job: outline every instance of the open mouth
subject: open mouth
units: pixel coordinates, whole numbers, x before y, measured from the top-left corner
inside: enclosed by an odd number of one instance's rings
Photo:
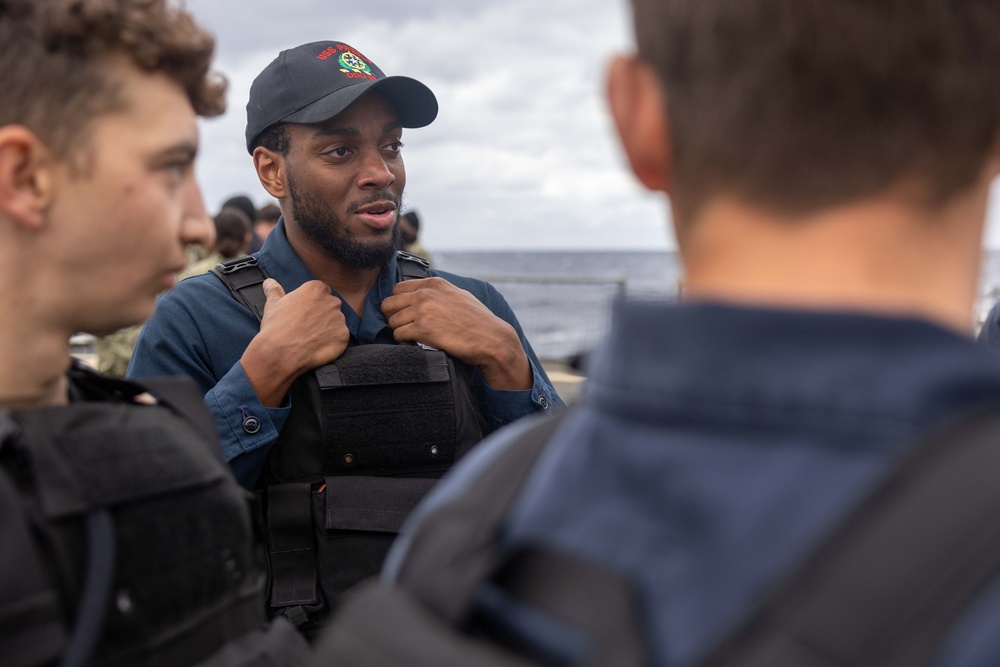
[[[387,201],[380,201],[360,207],[356,210],[356,214],[362,218],[368,225],[378,229],[383,229],[390,226],[395,222],[396,216],[396,206],[393,202]]]

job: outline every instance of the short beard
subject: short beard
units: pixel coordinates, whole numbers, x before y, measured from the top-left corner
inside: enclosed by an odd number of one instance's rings
[[[359,270],[367,270],[384,266],[401,246],[401,233],[399,227],[399,199],[388,191],[377,192],[367,201],[356,203],[352,208],[383,200],[392,201],[396,206],[396,219],[387,240],[375,239],[362,241],[356,237],[352,231],[346,228],[328,204],[312,194],[305,194],[297,188],[292,174],[288,171],[286,178],[289,191],[292,217],[299,228],[310,240],[325,251],[329,258],[345,266]]]

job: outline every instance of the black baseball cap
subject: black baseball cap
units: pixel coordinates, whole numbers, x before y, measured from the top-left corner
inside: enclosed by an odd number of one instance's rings
[[[438,109],[437,99],[429,88],[415,79],[402,76],[386,76],[374,63],[355,48],[338,41],[318,41],[283,51],[256,78],[251,87],[247,110],[246,142],[248,151],[252,154],[256,139],[266,128],[279,123],[318,123],[336,116],[368,91],[376,89],[387,98],[394,107],[404,128],[416,128],[428,125],[435,119]]]

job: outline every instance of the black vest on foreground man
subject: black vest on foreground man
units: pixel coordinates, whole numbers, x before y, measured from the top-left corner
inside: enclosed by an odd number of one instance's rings
[[[221,455],[211,421],[194,386],[183,380],[155,381],[142,384],[106,379],[77,366],[69,372],[71,404],[11,413],[0,411],[0,654],[4,665],[187,666],[298,665],[307,649],[303,641],[285,622],[267,626],[262,599],[265,578],[246,492],[234,481]],[[147,390],[155,396],[155,405],[144,404]]]
[[[269,601],[272,613],[286,617],[308,636],[313,636],[348,588],[379,573],[389,549],[405,518],[446,470],[489,432],[484,397],[475,391],[471,367],[439,351],[422,345],[367,344],[349,346],[338,360],[300,376],[292,385],[292,410],[277,442],[272,448],[257,486],[262,494],[268,546],[270,584]],[[236,298],[261,318],[265,299],[261,284],[268,276],[251,256],[224,262],[211,271],[228,286]],[[397,281],[428,277],[426,260],[401,251],[397,255]]]

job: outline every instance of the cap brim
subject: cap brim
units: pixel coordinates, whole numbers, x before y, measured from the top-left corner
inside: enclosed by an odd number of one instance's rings
[[[386,97],[395,109],[403,128],[417,128],[427,126],[435,119],[438,112],[437,99],[429,88],[415,79],[403,76],[392,76],[374,81],[366,81],[339,89],[282,118],[278,123],[318,123],[329,119],[339,114],[367,92],[377,90]]]

